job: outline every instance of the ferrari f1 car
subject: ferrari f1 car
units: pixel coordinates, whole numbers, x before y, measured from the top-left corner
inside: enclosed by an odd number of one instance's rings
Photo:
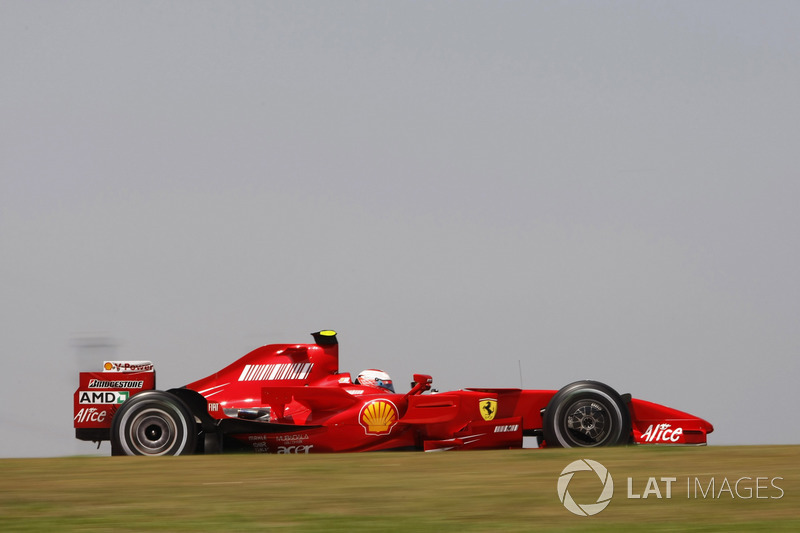
[[[714,428],[709,422],[684,412],[615,392],[610,386],[594,381],[577,381],[557,390],[525,390],[509,388],[473,388],[441,393],[431,391],[432,377],[416,373],[409,392],[395,392],[388,376],[378,371],[366,372],[353,381],[349,373],[339,373],[337,336],[332,330],[313,333],[314,344],[276,344],[259,347],[214,374],[177,389],[155,390],[155,366],[147,361],[106,361],[101,372],[80,372],[80,385],[74,396],[74,424],[77,439],[98,442],[110,440],[112,455],[173,455],[251,450],[272,453],[302,453],[396,450],[457,450],[523,447],[523,436],[536,437],[539,447],[593,447],[630,444],[675,445],[703,445]]]

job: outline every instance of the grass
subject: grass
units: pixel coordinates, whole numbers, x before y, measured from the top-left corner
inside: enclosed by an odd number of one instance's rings
[[[347,531],[359,530],[478,531],[575,531],[589,529],[599,531],[639,530],[658,531],[800,531],[800,446],[770,446],[766,447],[630,448],[588,450],[524,450],[436,453],[388,453],[325,455],[235,455],[150,458],[128,457],[84,457],[0,460],[0,530],[5,531]],[[574,459],[591,458],[607,467],[615,482],[614,495],[609,507],[593,517],[571,515],[559,501],[556,486],[561,471]],[[600,480],[590,472],[579,472],[568,487],[577,502],[593,504],[600,492]],[[662,497],[657,499],[653,484],[647,498],[628,498],[627,478],[631,477],[631,494],[643,496],[652,476]],[[662,477],[674,477],[669,500]],[[739,479],[739,495],[733,488]]]

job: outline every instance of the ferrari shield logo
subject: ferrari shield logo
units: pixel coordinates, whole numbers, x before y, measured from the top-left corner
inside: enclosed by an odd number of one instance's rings
[[[485,421],[490,421],[494,419],[496,414],[497,406],[497,400],[489,398],[480,400],[479,404],[480,410],[481,415]]]

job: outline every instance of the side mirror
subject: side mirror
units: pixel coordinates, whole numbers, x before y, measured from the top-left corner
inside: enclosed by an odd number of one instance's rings
[[[431,389],[433,379],[430,375],[420,374],[413,374],[413,380],[411,383],[411,390],[406,395],[406,397],[413,395],[420,394]]]

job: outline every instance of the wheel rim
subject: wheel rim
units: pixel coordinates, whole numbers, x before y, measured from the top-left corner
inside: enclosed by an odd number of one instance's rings
[[[574,401],[566,410],[567,415],[564,420],[565,435],[576,444],[583,446],[598,446],[603,444],[609,437],[613,429],[613,419],[605,405],[595,400],[586,400]]]
[[[150,408],[138,413],[132,420],[130,426],[130,445],[136,453],[147,455],[161,455],[170,450],[177,440],[178,434],[177,426],[174,419],[167,413],[162,410]]]

